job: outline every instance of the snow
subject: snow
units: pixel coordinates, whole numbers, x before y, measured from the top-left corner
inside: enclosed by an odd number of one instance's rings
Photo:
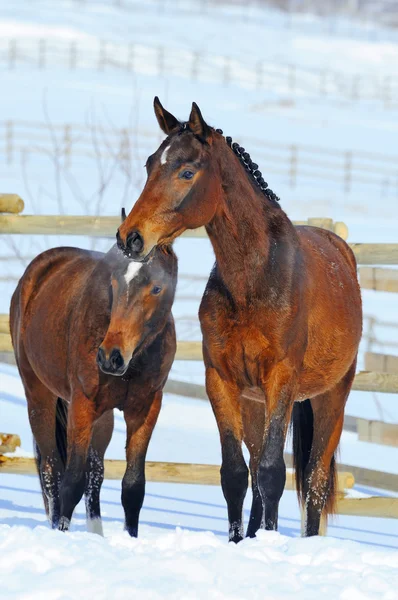
[[[33,529],[23,526],[10,527],[3,525],[0,529],[0,580],[4,577],[10,597],[38,599],[79,598],[94,597],[98,600],[112,598],[116,600],[139,594],[140,598],[160,599],[235,598],[247,599],[304,597],[309,600],[319,598],[320,590],[324,599],[361,600],[378,596],[386,600],[395,600],[398,583],[398,553],[373,550],[352,542],[318,538],[314,539],[292,539],[275,532],[261,532],[256,540],[247,540],[237,546],[229,545],[210,532],[195,533],[178,529],[172,532],[159,533],[143,526],[142,538],[132,539],[118,526],[113,526],[106,538],[78,532],[67,535],[40,527]],[[21,538],[25,543],[21,549]]]
[[[394,75],[398,57],[398,32],[341,18],[320,19],[306,15],[293,16],[258,7],[255,1],[229,7],[191,0],[155,1],[123,0],[118,8],[112,0],[58,1],[56,11],[52,0],[22,0],[0,4],[0,63],[2,70],[1,119],[17,121],[15,160],[8,165],[5,144],[0,145],[1,192],[18,192],[26,202],[25,213],[120,214],[121,205],[129,210],[143,185],[145,159],[162,141],[151,104],[155,95],[178,117],[187,118],[194,99],[208,121],[247,146],[292,219],[325,216],[348,223],[351,242],[398,242],[396,177],[380,182],[369,166],[371,184],[357,184],[346,194],[340,178],[322,181],[298,174],[297,187],[291,187],[280,144],[295,144],[343,153],[349,149],[397,157],[397,102],[388,108],[376,98],[347,99],[341,84],[333,87],[328,95],[316,94],[308,83],[315,69],[332,69],[347,78],[360,74],[368,89],[377,90],[382,77]],[[70,534],[48,530],[37,476],[2,475],[0,482],[0,582],[2,599],[124,598],[137,594],[144,598],[313,598],[363,600],[373,598],[397,599],[398,527],[395,520],[341,516],[332,520],[326,539],[300,539],[300,514],[294,492],[285,492],[280,503],[279,534],[261,532],[256,540],[246,540],[236,547],[227,543],[227,510],[220,487],[148,483],[138,540],[131,540],[124,531],[119,482],[105,481],[101,494],[105,538],[86,533],[84,503],[77,507]],[[217,427],[209,404],[166,394],[148,453],[149,460],[220,464],[220,448]],[[101,144],[113,139],[100,136],[101,129],[130,128],[134,133],[133,177],[129,183],[117,168],[102,198],[93,193],[112,166],[112,160],[101,164],[85,155],[94,152],[92,140],[78,142],[81,130],[73,130],[79,149],[58,184],[53,152],[37,154],[36,145],[51,149],[51,124],[96,125]],[[201,339],[196,314],[205,281],[190,281],[185,275],[207,276],[215,259],[208,240],[180,239],[175,243],[180,276],[174,309],[179,339]],[[0,364],[0,430],[19,434],[23,443],[15,455],[32,457],[32,443],[23,387],[15,367]],[[340,450],[340,462],[398,474],[398,448],[359,442],[355,433],[343,432]],[[397,353],[397,330],[387,324],[398,322],[396,294],[364,291],[364,313],[387,322],[374,329],[379,342],[372,350]],[[0,241],[0,256],[33,256],[46,247],[62,244],[107,249],[112,241],[36,235],[27,240],[8,236]],[[398,423],[397,395],[351,392],[346,414]],[[114,55],[125,57],[132,42],[137,50],[135,70],[130,73],[110,65],[100,72],[95,65],[101,39],[111,43]],[[23,269],[22,261],[10,259],[0,261],[0,277],[15,277],[11,282],[1,281],[0,313],[8,312],[10,296]],[[115,430],[106,458],[124,458],[125,428],[122,414],[115,412]],[[171,377],[203,384],[203,364],[175,362]],[[281,80],[259,89],[245,67],[254,68],[260,60]],[[7,68],[8,39],[17,39],[30,61]],[[70,70],[61,53],[76,41],[87,57],[76,70]],[[286,67],[296,63],[301,78],[293,95],[286,84]],[[229,56],[233,59],[233,81],[226,87],[218,70]],[[37,50],[40,39],[45,39],[50,50],[46,68],[38,69]],[[395,494],[358,485],[348,495],[357,497]],[[163,46],[172,69],[163,76],[158,75],[159,46]],[[201,54],[199,77],[194,82],[191,75],[192,51]],[[247,525],[251,499],[249,490],[243,510]],[[361,343],[359,365],[362,369],[367,341]],[[33,122],[47,124],[47,130],[31,127]]]

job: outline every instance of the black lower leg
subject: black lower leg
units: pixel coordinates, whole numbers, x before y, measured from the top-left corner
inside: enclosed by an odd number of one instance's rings
[[[59,499],[61,481],[63,474],[63,465],[59,457],[57,452],[52,452],[50,455],[42,456],[37,444],[35,442],[35,449],[36,459],[39,475],[44,504],[47,516],[52,528],[57,528],[59,523],[60,513],[60,497]]]
[[[252,503],[249,521],[246,536],[251,538],[255,537],[256,533],[262,525],[263,519],[263,504],[257,482],[257,474],[251,468],[252,482]]]
[[[310,536],[318,535],[321,521],[322,513],[326,503],[327,495],[329,484],[329,475],[320,464],[316,465],[310,463],[306,469],[304,490],[305,506],[305,518],[303,535]]]
[[[268,530],[277,530],[278,522],[278,512],[279,502],[284,489],[286,478],[286,468],[283,456],[284,439],[283,430],[277,421],[270,425],[268,432],[259,466],[258,475],[258,484],[264,507],[264,527]]]
[[[142,507],[145,494],[145,476],[144,471],[145,457],[139,459],[132,464],[129,464],[122,482],[122,503],[125,514],[125,528],[132,537],[138,537],[138,524],[140,511]]]
[[[103,457],[96,451],[91,446],[88,453],[85,486],[84,494],[85,496],[86,507],[87,527],[90,532],[102,534],[101,516],[100,509],[100,492],[104,477],[104,470]]]
[[[65,531],[69,529],[70,523],[74,509],[81,499],[84,492],[86,479],[85,472],[85,460],[83,457],[76,455],[72,455],[67,467],[60,487],[61,513],[59,524],[59,529]]]
[[[243,539],[243,522],[242,518],[243,504],[248,485],[248,469],[243,457],[241,443],[232,434],[228,434],[222,441],[222,453],[221,482],[224,495],[227,503],[229,523],[229,540],[236,543]]]

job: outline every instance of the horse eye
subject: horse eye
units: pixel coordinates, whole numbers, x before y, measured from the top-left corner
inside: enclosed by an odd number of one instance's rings
[[[189,180],[193,178],[194,174],[193,172],[189,170],[186,170],[181,173],[180,177],[184,179]]]
[[[159,286],[154,286],[152,289],[151,293],[154,295],[158,295],[161,291],[163,289]]]

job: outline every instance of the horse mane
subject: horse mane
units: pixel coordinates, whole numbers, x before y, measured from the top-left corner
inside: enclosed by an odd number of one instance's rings
[[[253,181],[272,204],[276,208],[281,208],[279,203],[280,199],[268,186],[268,184],[264,179],[261,172],[258,168],[258,164],[253,162],[248,152],[246,152],[244,147],[240,146],[237,142],[233,142],[231,136],[226,136],[225,139],[227,144],[232,150],[238,158]],[[177,134],[180,135],[186,131],[190,131],[202,144],[208,144],[204,138],[192,132],[188,122],[181,123]],[[220,129],[214,129],[218,134],[223,135],[223,131]]]

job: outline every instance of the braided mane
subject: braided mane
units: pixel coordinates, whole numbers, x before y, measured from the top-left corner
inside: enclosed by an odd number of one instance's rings
[[[264,179],[261,172],[258,168],[258,164],[254,163],[251,159],[250,154],[241,146],[237,143],[232,141],[231,137],[227,136],[225,139],[227,144],[233,151],[239,159],[242,164],[267,198],[271,201],[274,206],[281,208],[278,203],[281,199],[268,187],[268,183]],[[216,129],[216,132],[222,135],[223,131],[220,129]]]
[[[271,203],[277,208],[281,208],[279,204],[280,198],[269,188],[267,183],[262,176],[262,172],[258,170],[258,165],[251,160],[250,155],[245,149],[237,143],[232,141],[231,137],[227,136],[225,138],[227,145],[231,148],[247,171],[249,173],[256,184]],[[189,126],[189,122],[182,122],[178,134],[180,135],[188,130],[193,133]],[[202,143],[207,144],[206,140],[194,133],[194,136]],[[223,131],[219,129],[214,130],[223,136]]]

